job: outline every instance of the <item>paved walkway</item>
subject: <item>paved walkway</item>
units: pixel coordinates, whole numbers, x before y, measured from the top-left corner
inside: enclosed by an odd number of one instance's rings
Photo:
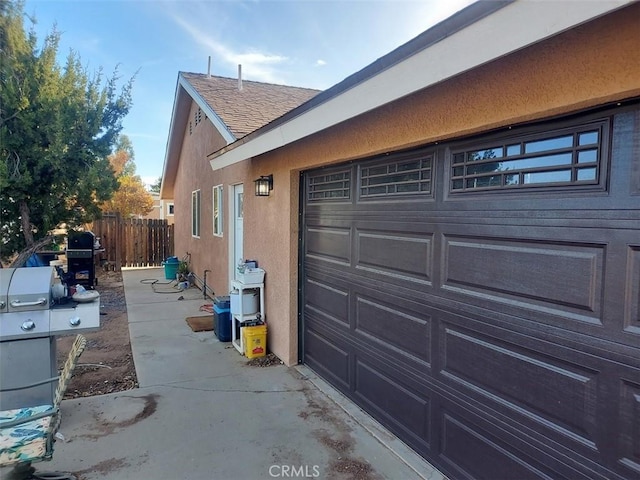
[[[218,342],[213,332],[193,333],[185,322],[185,317],[203,314],[198,307],[207,302],[198,289],[188,289],[181,296],[158,294],[140,280],[152,278],[164,281],[163,269],[136,269],[123,271],[132,347],[140,389],[63,402],[61,432],[67,441],[57,442],[53,462],[37,465],[41,470],[62,470],[78,472],[82,480],[161,479],[173,480],[303,478],[376,480],[385,478],[406,480],[426,478],[441,480],[442,476],[360,410],[304,367],[273,366],[262,368],[247,366],[247,360],[227,343]]]

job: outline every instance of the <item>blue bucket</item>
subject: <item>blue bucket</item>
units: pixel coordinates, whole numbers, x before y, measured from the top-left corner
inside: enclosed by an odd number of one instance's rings
[[[165,278],[169,280],[175,280],[176,278],[179,262],[178,258],[174,256],[168,258],[163,262],[165,273]]]

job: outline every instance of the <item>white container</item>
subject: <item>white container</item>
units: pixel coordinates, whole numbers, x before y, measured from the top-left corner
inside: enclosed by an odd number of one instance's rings
[[[263,283],[265,274],[264,270],[260,268],[246,268],[243,273],[237,272],[237,280],[245,284],[258,284]]]
[[[66,274],[66,267],[65,262],[64,262],[60,260],[53,260],[49,262],[49,266],[54,267],[54,268],[58,266],[62,268],[65,272]],[[55,278],[59,278],[59,276],[57,272],[57,270],[54,270],[54,274]]]
[[[258,291],[250,290],[244,290],[242,297],[242,315],[251,315],[258,312],[258,307],[259,295]],[[235,290],[230,293],[230,314],[240,314],[240,298],[239,291]]]

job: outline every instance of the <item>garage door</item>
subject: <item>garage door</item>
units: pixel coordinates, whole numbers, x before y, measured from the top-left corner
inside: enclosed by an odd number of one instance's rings
[[[453,479],[640,479],[640,113],[636,107],[590,114],[422,150],[392,154],[304,173],[301,297],[303,361]]]

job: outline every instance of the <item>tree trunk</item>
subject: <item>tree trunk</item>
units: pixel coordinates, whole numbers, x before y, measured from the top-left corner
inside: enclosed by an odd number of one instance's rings
[[[11,268],[23,267],[26,263],[30,256],[38,250],[52,241],[54,237],[53,235],[49,235],[34,243],[32,238],[32,245],[22,250],[16,258],[10,265]]]
[[[30,210],[25,200],[19,202],[19,210],[21,218],[21,224],[24,236],[26,242],[26,246],[19,254],[11,264],[10,267],[16,268],[24,266],[31,255],[44,246],[51,242],[54,237],[49,235],[35,242],[30,221]]]
[[[34,243],[34,239],[33,235],[32,226],[30,222],[30,211],[28,206],[25,200],[21,200],[19,203],[19,209],[21,220],[21,224],[26,244],[27,249],[31,247]]]

